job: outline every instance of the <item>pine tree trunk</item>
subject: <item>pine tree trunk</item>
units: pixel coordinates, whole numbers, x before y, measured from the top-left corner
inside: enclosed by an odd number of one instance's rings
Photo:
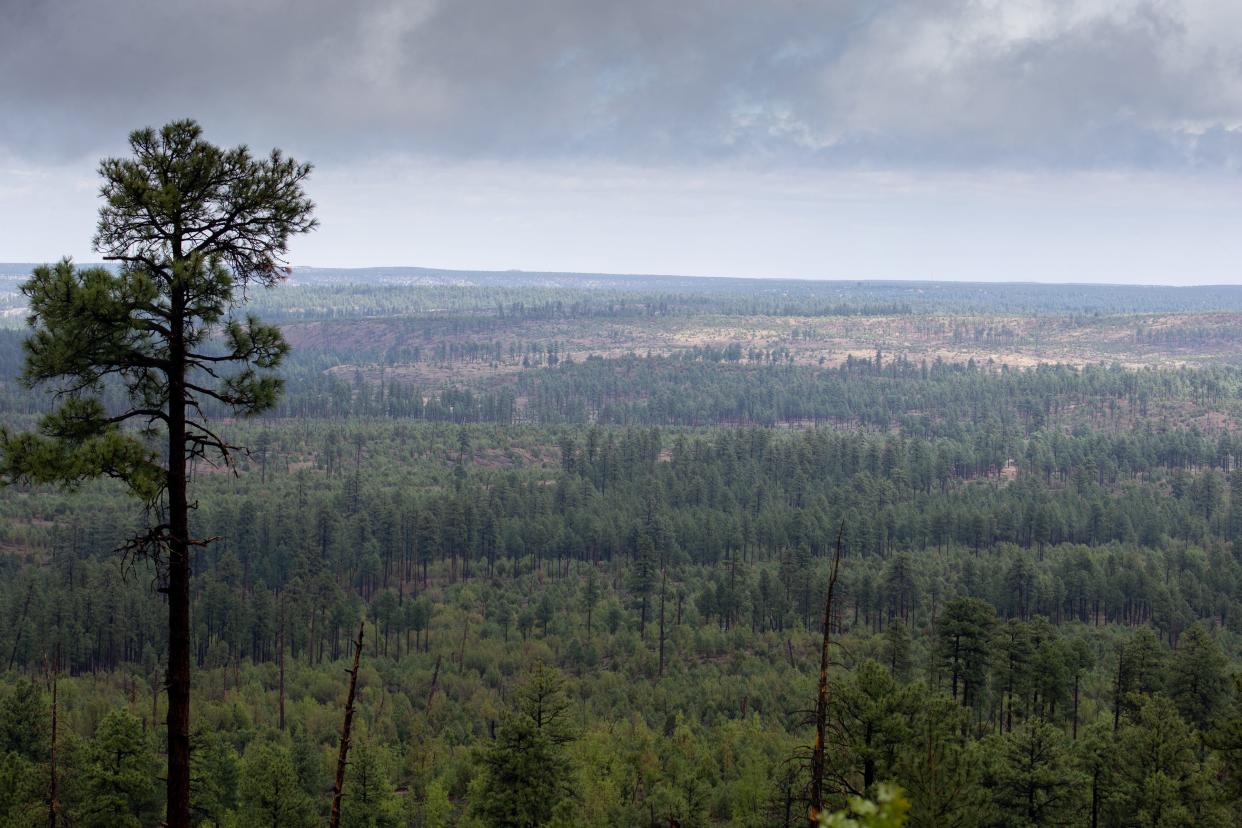
[[[186,479],[186,416],[184,367],[185,351],[183,330],[184,290],[177,286],[173,291],[171,319],[169,390],[168,431],[169,436],[167,490],[169,530],[168,573],[169,639],[167,738],[168,763],[166,820],[168,828],[191,828],[189,801],[190,769],[190,659],[190,574],[187,484]]]

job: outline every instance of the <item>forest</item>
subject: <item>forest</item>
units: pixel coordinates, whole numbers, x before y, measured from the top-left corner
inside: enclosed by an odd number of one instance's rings
[[[131,134],[134,159],[105,159],[97,249],[107,261],[0,268],[0,826],[488,828],[499,826],[747,827],[1232,826],[1242,821],[1242,352],[1239,289],[774,281],[554,274],[285,269],[288,237],[315,229],[302,163],[206,145],[192,120]]]
[[[248,447],[233,474],[201,459],[190,465],[193,533],[214,540],[192,551],[193,710],[191,801],[195,825],[320,825],[327,818],[355,635],[364,622],[352,745],[341,803],[342,826],[588,825],[788,826],[805,824],[816,684],[829,572],[839,547],[841,572],[831,606],[824,786],[831,808],[900,788],[907,825],[1235,825],[1242,817],[1242,555],[1242,440],[1236,436],[1242,376],[1230,365],[1131,368],[1093,362],[1012,367],[985,351],[967,362],[930,361],[893,352],[809,362],[752,345],[558,359],[558,347],[528,345],[493,323],[490,349],[432,349],[420,359],[447,367],[525,361],[512,373],[411,381],[414,352],[368,353],[347,343],[290,353],[283,396],[266,415],[224,422],[231,442]],[[70,491],[33,483],[0,489],[1,814],[6,825],[46,824],[51,776],[64,825],[153,825],[160,821],[168,632],[161,603],[167,575],[149,560],[117,551],[146,519],[118,482],[94,481]],[[5,423],[31,425],[53,402],[7,379],[0,391]],[[9,378],[21,371],[23,330],[0,333],[0,364]],[[446,322],[407,311],[400,324],[434,332]],[[418,285],[383,289],[416,304]]]

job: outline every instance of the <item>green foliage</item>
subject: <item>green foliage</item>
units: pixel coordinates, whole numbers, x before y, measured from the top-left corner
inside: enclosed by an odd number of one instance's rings
[[[42,761],[46,756],[50,735],[50,709],[43,692],[33,680],[19,680],[0,688],[0,754],[10,754],[30,762]]]
[[[43,802],[48,780],[37,763],[11,751],[0,753],[0,824],[10,828],[23,828],[46,825],[47,816]]]
[[[89,827],[124,826],[136,828],[153,824],[160,815],[157,781],[157,767],[151,746],[143,732],[141,720],[127,711],[119,709],[110,712],[102,719],[94,735],[85,748],[81,771],[82,799],[78,812],[77,823]]]
[[[551,824],[559,806],[570,796],[569,782],[571,767],[562,744],[570,738],[565,719],[566,709],[561,680],[552,669],[538,663],[518,690],[516,707],[503,717],[494,743],[485,750],[481,758],[485,773],[480,791],[474,801],[474,811],[484,825],[509,828],[533,828]]]
[[[916,689],[901,685],[882,667],[873,660],[860,665],[839,685],[830,690],[830,724],[834,733],[829,741],[833,748],[828,757],[830,773],[839,792],[860,796],[871,796],[878,782],[894,779],[898,758],[913,740],[914,722],[921,700]]]
[[[94,243],[96,249],[115,255],[134,254],[139,262],[171,254],[174,258],[218,256],[232,279],[273,283],[279,276],[277,268],[291,236],[314,229],[313,206],[299,186],[312,169],[273,150],[267,158],[255,159],[244,145],[227,151],[203,141],[201,128],[191,120],[171,122],[159,130],[143,129],[132,132],[129,141],[135,157],[107,159],[100,164],[100,173],[106,182],[101,193],[104,199]],[[215,308],[231,297],[232,283],[221,280],[211,289],[195,295],[205,309]],[[190,246],[169,251],[166,237],[151,228],[173,228]],[[206,312],[195,315],[211,318]]]
[[[1201,732],[1206,732],[1220,717],[1229,698],[1230,684],[1227,661],[1217,644],[1202,624],[1197,623],[1190,626],[1181,636],[1169,664],[1168,690],[1183,719]]]
[[[397,825],[398,817],[397,804],[392,795],[393,787],[389,779],[383,756],[370,739],[364,739],[351,746],[349,766],[342,798],[341,825],[347,828],[389,828]]]
[[[257,740],[247,748],[241,761],[240,816],[243,824],[263,825],[275,828],[305,828],[315,824],[310,800],[300,786],[291,754],[286,747],[278,743]]]
[[[422,828],[448,828],[453,811],[451,802],[446,789],[441,780],[437,779],[429,783],[426,790],[425,799],[421,807],[421,820],[420,824]]]
[[[902,620],[896,620],[889,624],[884,634],[884,660],[895,678],[902,681],[908,680],[912,665],[911,656],[911,635],[908,627]]]
[[[983,699],[990,651],[995,627],[995,609],[982,599],[964,597],[952,600],[945,606],[937,628],[937,651],[948,675],[953,699],[961,698],[963,705],[974,706]]]
[[[191,781],[191,808],[197,823],[210,826],[227,826],[227,817],[237,810],[241,767],[239,758],[225,734],[217,732],[198,735],[192,752]]]
[[[1086,805],[1086,776],[1075,767],[1069,738],[1059,727],[1032,717],[1004,736],[994,737],[991,746],[991,766],[985,773],[983,782],[990,794],[995,812],[990,821],[995,825],[1021,826],[1071,825],[1081,823]]]
[[[913,720],[913,739],[898,758],[894,776],[906,792],[911,804],[909,824],[918,828],[977,825],[987,806],[987,796],[980,784],[983,761],[980,748],[962,735],[969,714],[950,698],[931,694],[923,700]]]
[[[1199,762],[1197,741],[1191,728],[1178,714],[1173,702],[1162,694],[1139,700],[1133,711],[1125,717],[1116,735],[1115,763],[1106,801],[1106,811],[1116,823],[1148,827],[1176,825],[1223,826],[1230,824],[1230,818],[1219,797],[1214,766]]]
[[[105,476],[123,481],[135,496],[152,504],[163,489],[163,471],[152,449],[141,440],[121,431],[119,425],[106,415],[99,400],[70,400],[41,420],[38,433],[14,434],[0,429],[0,474],[11,481],[39,484],[57,483],[73,488],[90,479]]]

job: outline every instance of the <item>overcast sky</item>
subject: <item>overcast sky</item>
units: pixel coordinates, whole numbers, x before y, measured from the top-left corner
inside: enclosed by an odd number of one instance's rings
[[[1242,2],[1232,0],[452,0],[0,0],[0,261],[45,261],[68,253],[87,261],[97,202],[94,167],[101,156],[123,153],[128,129],[194,116],[215,143],[281,148],[317,167],[309,187],[323,226],[293,247],[293,264],[326,266],[423,265],[436,267],[810,277],[1211,283],[1242,282]]]

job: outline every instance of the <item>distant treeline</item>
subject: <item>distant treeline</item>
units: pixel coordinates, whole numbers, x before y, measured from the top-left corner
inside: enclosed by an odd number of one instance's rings
[[[1242,286],[1223,285],[1182,287],[1121,285],[781,279],[655,276],[604,274],[453,271],[411,268],[330,269],[297,268],[287,284],[272,292],[259,291],[248,297],[251,307],[273,321],[463,312],[496,316],[499,305],[509,314],[516,305],[525,318],[579,318],[714,313],[753,315],[831,316],[924,313],[1100,315],[1111,314],[1242,311]],[[0,295],[15,291],[34,265],[0,263]]]
[[[1242,285],[1185,286],[964,282],[695,277],[644,275],[557,273],[512,271],[458,271],[415,268],[299,269],[293,275],[301,283],[332,286],[377,285],[393,288],[454,286],[495,292],[518,288],[535,288],[570,291],[612,291],[646,295],[667,294],[757,297],[802,308],[817,302],[882,305],[907,304],[917,311],[980,313],[1109,314],[1214,311],[1242,311]]]
[[[559,343],[452,345],[442,342],[428,351],[397,354],[415,364],[516,360],[529,369],[483,384],[418,382],[384,366],[338,370],[340,359],[328,349],[297,349],[282,368],[286,390],[270,417],[374,417],[453,422],[707,426],[840,424],[879,430],[898,428],[913,436],[953,436],[970,426],[987,423],[1016,434],[1032,433],[1050,423],[1126,425],[1153,412],[1153,406],[1231,408],[1242,395],[1242,370],[1228,367],[1128,370],[1119,367],[1047,365],[1019,370],[991,363],[910,360],[903,356],[848,357],[840,367],[792,364],[785,349],[743,350],[740,345],[690,348],[675,356],[627,356],[573,361],[562,356]],[[10,380],[0,382],[0,414],[34,415],[48,409],[49,399]],[[20,366],[20,335],[0,330],[0,376],[13,376]]]
[[[469,317],[490,328],[499,319],[514,322],[604,318],[609,319],[641,319],[653,317],[706,315],[779,316],[884,316],[912,314],[915,306],[905,301],[885,301],[877,297],[825,296],[795,297],[780,293],[759,292],[681,293],[622,291],[599,288],[504,287],[499,289],[457,285],[293,285],[253,297],[251,306],[264,317],[273,321],[407,317],[435,324],[442,319],[465,315],[465,320],[452,320],[449,324],[470,325]]]
[[[1139,325],[1135,331],[1135,342],[1140,345],[1163,347],[1193,348],[1242,342],[1242,329],[1234,325],[1200,325],[1179,324],[1156,327],[1149,325]]]

